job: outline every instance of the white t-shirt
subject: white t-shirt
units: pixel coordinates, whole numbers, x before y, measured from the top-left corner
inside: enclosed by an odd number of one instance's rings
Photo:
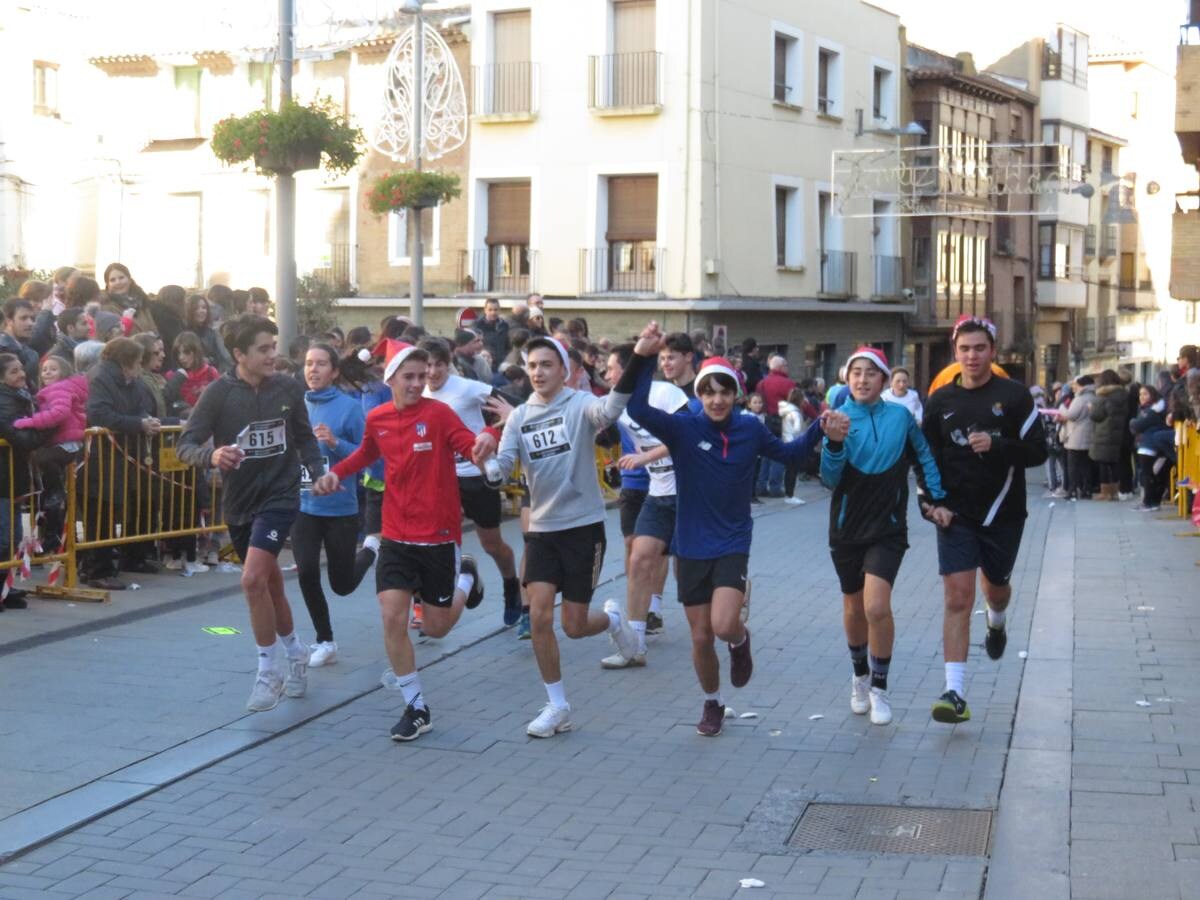
[[[649,479],[648,495],[659,497],[676,495],[676,488],[673,461],[669,455],[646,466]],[[649,405],[672,415],[688,405],[688,396],[679,388],[670,382],[656,381],[651,384]],[[662,445],[661,442],[632,419],[627,412],[623,412],[619,421],[628,429],[639,452],[643,453]]]
[[[906,407],[914,417],[919,425],[923,418],[923,405],[917,392],[910,387],[903,396],[895,395],[889,387],[883,391],[881,397],[885,401]]]
[[[477,435],[486,427],[482,414],[483,404],[493,391],[492,386],[451,373],[441,388],[435,391],[427,385],[423,393],[425,397],[439,400],[452,408],[466,427]],[[479,477],[482,473],[474,464],[456,454],[456,472],[458,477]]]

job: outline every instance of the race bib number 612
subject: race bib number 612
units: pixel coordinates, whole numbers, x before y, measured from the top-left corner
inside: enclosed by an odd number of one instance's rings
[[[537,422],[521,425],[521,434],[523,445],[530,460],[538,460],[570,452],[571,445],[566,432],[563,417],[559,416]]]

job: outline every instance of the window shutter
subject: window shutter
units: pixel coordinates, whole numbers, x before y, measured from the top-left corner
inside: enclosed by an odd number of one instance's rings
[[[608,179],[608,226],[606,241],[655,241],[657,236],[657,176],[613,176]]]
[[[530,195],[530,182],[497,182],[488,185],[488,228],[486,242],[490,245],[508,244],[529,245]]]

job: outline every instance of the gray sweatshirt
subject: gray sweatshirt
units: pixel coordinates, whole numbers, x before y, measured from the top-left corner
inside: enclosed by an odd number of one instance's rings
[[[208,386],[201,395],[188,420],[178,443],[177,453],[182,461],[205,470],[211,468],[212,446],[239,445],[246,455],[238,469],[222,473],[224,520],[230,524],[247,524],[260,512],[271,510],[299,510],[301,461],[315,479],[324,473],[322,456],[309,419],[302,385],[289,375],[271,375],[256,389],[230,372]]]
[[[531,506],[530,530],[534,532],[560,531],[604,521],[605,508],[596,470],[594,446],[596,434],[616,422],[625,408],[630,394],[613,391],[603,398],[564,387],[548,404],[535,393],[513,412],[505,425],[497,456],[503,473],[507,478],[518,461],[529,485]]]

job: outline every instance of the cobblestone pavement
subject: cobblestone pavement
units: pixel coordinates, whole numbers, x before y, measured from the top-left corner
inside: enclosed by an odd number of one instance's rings
[[[1190,765],[1200,772],[1200,726],[1187,717],[1198,667],[1193,559],[1200,545],[1171,537],[1179,522],[1149,521],[1115,504],[1050,504],[1033,498],[1017,570],[1008,654],[995,664],[974,648],[966,687],[974,719],[953,729],[930,722],[928,705],[942,689],[941,593],[932,528],[914,517],[908,554],[896,585],[897,642],[891,672],[894,724],[876,728],[848,711],[849,672],[836,581],[825,547],[825,502],[794,508],[771,501],[757,518],[753,556],[755,677],[744,690],[725,689],[727,705],[759,717],[730,719],[720,739],[695,735],[701,698],[691,669],[686,625],[673,598],[644,670],[605,672],[598,667],[608,640],[562,641],[564,674],[577,731],[544,742],[526,738],[523,727],[545,701],[528,644],[502,631],[425,667],[423,681],[436,729],[410,746],[386,739],[402,705],[396,694],[378,690],[204,769],[0,866],[0,897],[442,897],[446,898],[733,897],[747,876],[766,883],[755,897],[975,898],[987,896],[1193,897],[1199,853]],[[998,809],[991,872],[986,858],[804,852],[785,846],[796,816],[810,800]],[[202,658],[172,659],[167,635],[154,634],[165,684],[189,679]],[[157,701],[183,720],[198,700],[165,691]],[[1046,891],[1026,892],[1013,877],[1041,869]],[[614,516],[610,516],[609,574],[620,568]],[[331,674],[317,671],[309,682],[317,691]],[[619,578],[596,598],[624,590]],[[981,616],[973,618],[976,643],[983,637]],[[1043,762],[1053,789],[1040,789]],[[63,742],[86,747],[86,733]]]

